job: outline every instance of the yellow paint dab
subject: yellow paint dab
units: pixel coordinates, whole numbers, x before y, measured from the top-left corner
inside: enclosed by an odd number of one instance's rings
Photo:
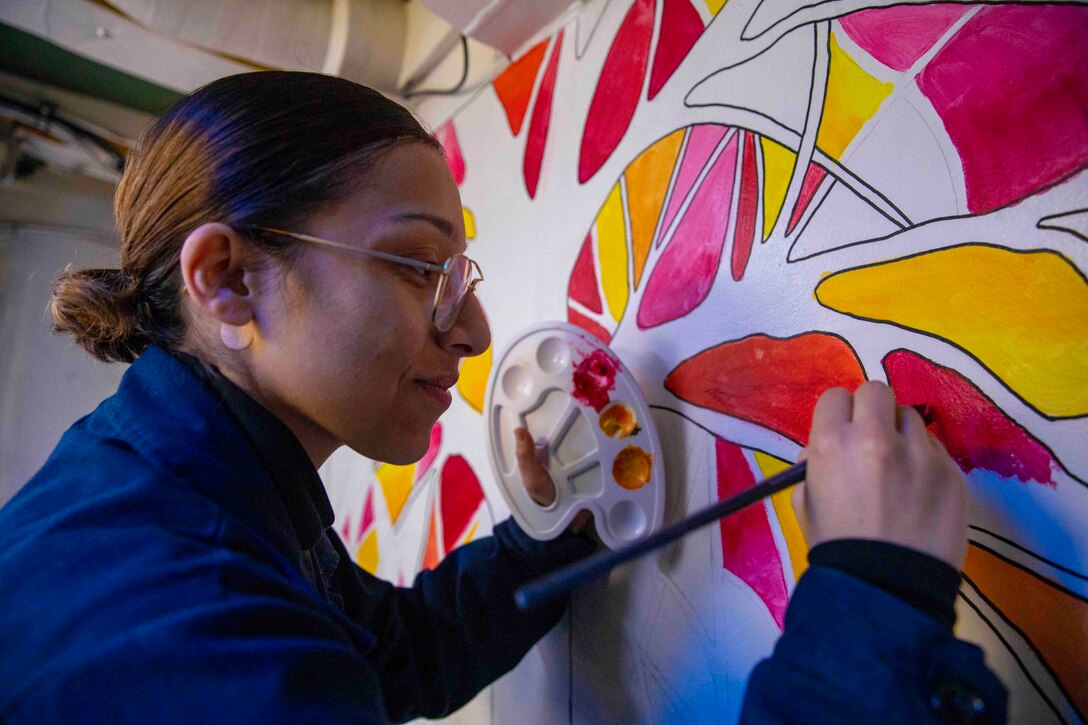
[[[772,502],[788,550],[791,566],[796,582],[808,566],[808,549],[792,504],[791,494],[793,489],[787,489],[772,495]],[[791,466],[789,462],[756,450],[755,459],[763,477],[767,478],[777,474]]]
[[[416,464],[402,465],[382,464],[375,472],[385,499],[391,522],[395,524],[412,489]]]
[[[476,238],[476,225],[473,212],[467,207],[462,207],[466,239],[471,240]]]
[[[1022,252],[980,244],[968,244],[875,265],[842,271],[823,280],[816,288],[817,299],[825,307],[860,318],[890,322],[945,339],[970,353],[1024,400],[1047,416],[1058,418],[1088,415],[1088,283],[1064,256],[1049,250]]]
[[[612,189],[597,217],[596,227],[602,286],[609,310],[614,320],[618,322],[622,319],[628,299],[627,246],[624,212],[620,187],[617,183]]]
[[[791,175],[796,162],[796,153],[770,139],[763,137],[761,143],[763,158],[763,200],[764,204],[763,221],[763,241],[768,239],[781,211],[787,191]]]
[[[720,11],[722,7],[726,4],[727,0],[706,0],[706,4],[710,12],[715,15]]]
[[[878,81],[859,66],[838,44],[833,32],[830,36],[830,65],[821,121],[817,137],[817,146],[830,157],[840,159],[843,152],[868,120],[874,116],[883,101],[893,90],[893,83]]]
[[[637,446],[629,445],[619,453],[613,463],[612,471],[614,480],[622,487],[629,490],[637,490],[649,482],[652,474],[652,466],[653,458],[651,454]]]
[[[379,550],[376,530],[371,530],[357,550],[356,559],[357,564],[363,569],[372,574],[376,574],[379,563]]]
[[[634,413],[628,406],[622,403],[616,403],[603,411],[599,417],[599,427],[609,437],[623,439],[640,432]]]
[[[485,399],[486,389],[492,366],[492,349],[490,345],[482,354],[474,357],[464,358],[461,367],[457,386],[460,393],[469,404],[478,412],[482,412]]]
[[[475,535],[479,525],[479,519],[477,519],[472,525],[467,533],[464,538],[462,543],[466,544],[472,541]]]
[[[685,133],[685,129],[679,129],[651,146],[629,165],[625,173],[627,188],[628,210],[631,222],[631,246],[633,255],[634,287],[638,287],[652,241],[655,229],[664,201],[675,162]]]

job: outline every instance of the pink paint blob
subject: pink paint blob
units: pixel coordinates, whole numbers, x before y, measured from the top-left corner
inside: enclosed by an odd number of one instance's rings
[[[363,513],[360,519],[357,531],[356,541],[361,541],[364,535],[373,523],[374,519],[374,506],[373,502],[374,494],[374,488],[368,490]]]
[[[580,402],[591,407],[599,414],[610,401],[609,392],[615,388],[615,379],[620,367],[619,362],[601,350],[594,350],[576,365],[573,375],[573,397]]]
[[[655,0],[635,0],[621,24],[605,59],[589,109],[579,154],[578,183],[585,183],[601,168],[618,145],[629,125],[639,101],[647,66],[654,22]]]
[[[569,283],[568,292],[570,299],[576,301],[591,311],[601,315],[603,310],[592,252],[592,234],[587,234],[574,266]]]
[[[703,32],[704,27],[702,19],[689,0],[664,0],[658,42],[651,71],[647,99],[652,100],[679,66]]]
[[[637,321],[639,328],[647,329],[687,315],[707,297],[716,276],[727,234],[737,160],[737,139],[734,135],[715,161],[681,220],[669,244],[654,269],[639,306]]]
[[[719,521],[724,567],[746,583],[764,603],[779,629],[783,628],[788,599],[788,592],[780,555],[777,549],[764,502],[759,502]],[[746,458],[738,446],[716,438],[715,447],[717,470],[717,489],[719,500],[723,500],[755,485],[756,481]]]
[[[952,4],[929,4],[922,6],[897,6],[864,10],[839,19],[842,27],[852,40],[874,58],[890,68],[900,71],[906,71],[939,40],[942,35],[969,9],[965,6]]]
[[[973,213],[984,213],[1020,200],[1088,165],[1088,8],[1053,5],[984,7],[957,32],[917,77],[918,87],[933,105],[960,156],[966,182],[968,209]]]
[[[692,186],[716,147],[729,129],[727,127],[715,124],[701,124],[689,129],[687,142],[665,214],[659,229],[656,246],[660,245],[668,228]]]
[[[465,177],[466,167],[453,122],[451,121],[442,125],[434,132],[434,136],[439,142],[444,150],[447,163],[457,185],[461,185]]]
[[[897,350],[887,355],[882,361],[888,380],[901,404],[927,404],[932,420],[927,428],[938,437],[964,472],[980,469],[992,471],[1005,478],[1015,478],[1023,482],[1031,481],[1056,486],[1053,474],[1059,467],[1051,452],[982,394],[976,386],[954,370],[936,364],[911,351]]]
[[[538,188],[550,119],[559,58],[562,44],[563,34],[561,30],[556,38],[550,59],[542,80],[533,109],[523,161],[523,175],[529,197],[534,199]]]
[[[752,251],[756,230],[756,218],[758,209],[759,181],[757,174],[755,142],[755,134],[748,132],[741,132],[744,139],[742,161],[740,192],[733,242],[731,270],[734,281],[742,280]]]

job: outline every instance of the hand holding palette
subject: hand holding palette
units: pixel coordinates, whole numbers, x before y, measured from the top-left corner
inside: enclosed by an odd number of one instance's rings
[[[650,412],[635,381],[608,347],[577,326],[559,322],[538,324],[516,334],[493,368],[485,403],[490,460],[505,500],[518,524],[531,536],[542,541],[558,536],[581,509],[593,511],[598,533],[604,544],[612,549],[641,540],[661,525],[664,507],[664,472],[659,443]],[[536,442],[538,455],[556,485],[556,500],[545,508],[531,499],[524,488],[517,465],[514,429],[524,425]]]

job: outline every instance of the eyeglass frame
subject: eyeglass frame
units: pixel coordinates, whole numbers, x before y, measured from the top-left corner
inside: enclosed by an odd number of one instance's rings
[[[359,247],[310,235],[267,227],[254,226],[249,228],[259,231],[291,237],[299,240],[345,251],[357,253],[390,262],[438,273],[439,279],[432,302],[431,321],[439,331],[445,332],[452,328],[459,316],[465,300],[469,293],[475,293],[477,285],[485,279],[478,263],[463,254],[453,254],[441,265],[379,251]],[[477,278],[471,281],[460,298],[455,301],[454,306],[455,312],[450,323],[444,330],[437,320],[439,301],[445,285],[449,283],[450,275],[450,263],[458,257],[463,257],[475,269]]]

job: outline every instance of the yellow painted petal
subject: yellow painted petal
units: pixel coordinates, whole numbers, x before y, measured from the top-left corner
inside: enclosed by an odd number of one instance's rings
[[[675,162],[685,133],[685,129],[679,129],[651,146],[629,165],[625,173],[629,213],[631,218],[631,246],[633,255],[634,287],[638,287],[664,201]]]
[[[764,204],[763,221],[763,241],[769,237],[781,211],[787,191],[791,175],[796,162],[796,154],[791,150],[765,137],[761,137],[761,144],[763,155],[763,200]]]
[[[725,4],[727,0],[705,0],[708,9],[712,14],[716,15],[721,9]]]
[[[385,499],[391,522],[395,524],[411,491],[415,474],[415,464],[403,465],[383,464],[377,469],[375,474],[379,482]]]
[[[1088,282],[1064,256],[1049,250],[1022,252],[981,244],[968,244],[845,271],[826,277],[816,288],[816,299],[824,306],[859,318],[890,322],[942,338],[967,351],[996,375],[1010,389],[1043,414],[1053,418],[1088,415]]]
[[[379,563],[379,550],[376,530],[371,530],[357,550],[356,561],[359,566],[371,574],[376,574]]]
[[[485,399],[486,389],[492,366],[492,349],[490,345],[483,353],[477,356],[463,359],[457,386],[459,392],[474,409],[482,413]]]
[[[475,520],[461,543],[466,544],[472,541],[478,528],[479,524],[479,519]]]
[[[817,136],[817,146],[829,156],[839,160],[843,152],[868,120],[876,113],[883,101],[893,91],[893,84],[879,81],[862,69],[838,44],[833,32],[830,36],[830,65],[821,121]]]
[[[772,501],[787,547],[796,583],[808,566],[808,548],[792,505],[791,495],[792,489],[787,489],[772,495]],[[767,478],[784,470],[790,466],[789,462],[756,450],[754,456],[763,477]]]
[[[476,238],[476,226],[473,212],[467,207],[462,207],[466,239],[471,240]]]
[[[627,303],[629,286],[628,280],[627,244],[624,213],[620,185],[615,184],[597,217],[597,237],[602,286],[610,314],[617,323],[622,319]]]

